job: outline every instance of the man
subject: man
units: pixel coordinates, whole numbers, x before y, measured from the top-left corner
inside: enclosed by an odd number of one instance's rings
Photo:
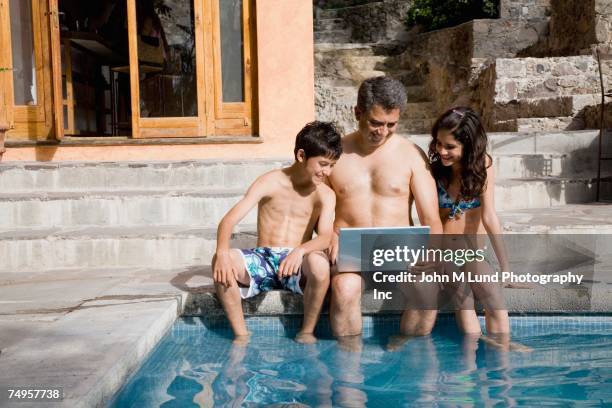
[[[329,178],[330,184],[336,194],[336,210],[332,242],[329,250],[332,263],[336,262],[338,251],[338,230],[343,227],[389,227],[410,225],[410,202],[414,199],[421,224],[430,226],[430,234],[442,234],[442,227],[438,212],[438,204],[435,183],[429,171],[427,158],[423,151],[412,143],[394,134],[402,111],[406,106],[407,98],[403,84],[388,77],[376,77],[365,80],[359,89],[355,113],[359,129],[343,138],[343,153]],[[330,320],[333,333],[337,336],[354,336],[362,333],[361,305],[362,279],[358,274],[332,270]],[[437,310],[405,310],[401,320],[401,335],[414,336],[429,334],[435,322]]]
[[[340,135],[332,124],[323,122],[311,122],[297,134],[294,152],[295,162],[289,167],[271,171],[258,178],[249,188],[245,196],[224,216],[218,227],[216,252],[213,261],[213,274],[217,294],[226,312],[237,343],[244,343],[249,339],[241,304],[241,297],[246,298],[274,289],[286,289],[304,295],[304,319],[302,328],[295,339],[299,342],[310,343],[315,342],[314,331],[329,285],[329,261],[323,251],[328,248],[333,231],[334,192],[324,183],[342,152]],[[233,227],[256,205],[258,206],[258,232],[257,247],[252,249],[230,249],[230,239]],[[316,227],[317,236],[312,238]]]

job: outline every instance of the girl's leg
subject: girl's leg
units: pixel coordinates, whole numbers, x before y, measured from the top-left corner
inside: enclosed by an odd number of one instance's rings
[[[451,292],[451,297],[455,311],[456,322],[458,327],[462,333],[472,335],[477,334],[481,334],[481,327],[475,309],[474,295],[469,283],[465,282],[456,282],[449,286]],[[472,270],[466,268],[464,271]]]
[[[489,282],[485,281],[477,283],[472,283],[471,286],[475,296],[482,304],[485,310],[485,318],[487,334],[496,334],[509,333],[510,329],[508,313],[503,295],[502,286],[497,282]],[[485,278],[492,275],[492,270],[487,262],[474,262],[470,264],[471,270],[474,270],[476,275],[481,278]]]
[[[239,339],[249,335],[246,325],[242,308],[240,292],[238,283],[247,286],[250,284],[250,277],[247,272],[244,263],[244,259],[238,249],[231,249],[231,256],[235,272],[236,283],[228,288],[220,284],[215,284],[216,291],[217,295],[223,306],[235,336]],[[213,268],[217,258],[213,257]]]

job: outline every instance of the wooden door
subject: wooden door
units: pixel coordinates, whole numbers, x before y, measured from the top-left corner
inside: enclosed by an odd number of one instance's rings
[[[256,131],[254,108],[254,29],[254,0],[182,0],[174,3],[175,10],[161,7],[148,0],[127,0],[131,96],[132,106],[132,134],[134,138],[225,136],[253,135]]]
[[[210,14],[212,30],[210,34],[213,61],[214,107],[214,130],[216,135],[252,135],[256,132],[253,120],[256,116],[253,111],[254,66],[255,68],[253,47],[254,31],[254,2],[250,0],[207,0],[208,8]]]
[[[0,43],[4,70],[0,82],[4,91],[4,100],[7,118],[11,128],[8,133],[9,137],[15,139],[32,139],[36,140],[47,139],[53,136],[53,119],[52,88],[49,32],[49,5],[46,1],[34,0],[0,0]]]
[[[128,12],[128,27],[132,115],[132,136],[137,138],[197,137],[207,135],[206,118],[204,59],[202,15],[202,0],[184,0],[174,3],[174,9],[153,9],[153,2],[142,0],[127,0]]]

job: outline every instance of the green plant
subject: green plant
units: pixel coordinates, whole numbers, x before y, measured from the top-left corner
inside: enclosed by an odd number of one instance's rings
[[[499,0],[415,0],[413,5],[409,9],[406,23],[409,28],[419,25],[428,31],[454,26],[474,19],[487,18],[497,18],[499,15]]]

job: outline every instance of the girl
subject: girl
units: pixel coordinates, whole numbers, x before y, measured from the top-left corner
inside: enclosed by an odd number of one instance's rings
[[[495,210],[494,199],[494,185],[495,179],[491,156],[487,154],[487,136],[479,117],[473,110],[465,107],[458,107],[448,111],[438,118],[432,129],[432,140],[429,147],[429,155],[433,175],[436,181],[438,194],[440,215],[443,225],[444,234],[452,234],[445,239],[446,246],[453,249],[484,248],[482,237],[478,238],[478,234],[488,234],[502,271],[509,271],[507,258],[501,238],[502,229]],[[504,307],[500,284],[494,283],[470,283],[462,285],[464,290],[457,290],[454,294],[457,322],[461,330],[467,334],[481,334],[480,325],[475,311],[472,292],[483,305],[485,310],[487,334],[509,334],[508,312]],[[488,262],[471,262],[464,265],[465,277],[468,270],[474,276],[482,276],[492,274]]]

